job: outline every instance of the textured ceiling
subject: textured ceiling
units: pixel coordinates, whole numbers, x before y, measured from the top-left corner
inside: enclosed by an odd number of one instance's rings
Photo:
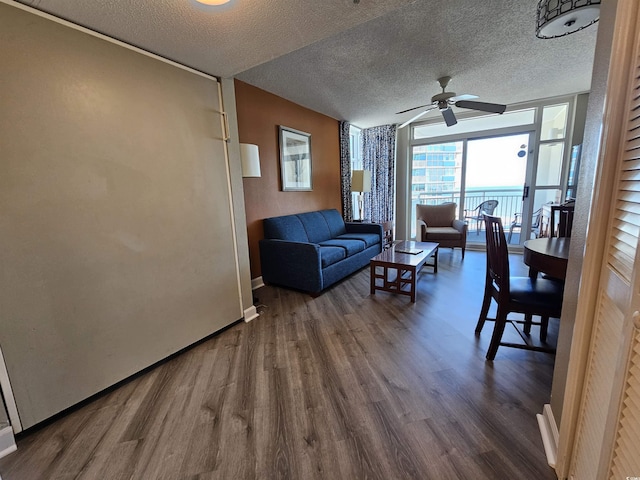
[[[589,90],[597,25],[565,37],[548,40],[536,39],[534,32],[537,0],[360,0],[358,5],[349,0],[234,0],[226,7],[201,7],[192,0],[22,0],[28,5],[210,74],[223,77],[235,76],[243,81],[340,120],[348,120],[361,127],[404,122],[417,112],[399,115],[394,112],[428,103],[432,95],[441,91],[435,79],[444,75],[454,77],[448,90],[478,95],[480,101],[510,104]],[[423,118],[439,114],[432,112]]]

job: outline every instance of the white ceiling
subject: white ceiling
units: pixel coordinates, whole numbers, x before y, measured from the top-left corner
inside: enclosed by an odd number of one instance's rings
[[[399,115],[395,112],[428,103],[432,95],[441,91],[435,79],[446,74],[453,78],[448,90],[479,95],[479,101],[511,104],[589,90],[597,25],[559,39],[540,40],[534,36],[537,0],[361,0],[357,5],[351,0],[234,0],[226,7],[202,7],[193,0],[20,0],[25,4],[139,47],[204,72],[221,77],[234,77],[339,120],[345,120],[362,127],[404,122],[420,111]],[[423,118],[439,115],[436,110]]]

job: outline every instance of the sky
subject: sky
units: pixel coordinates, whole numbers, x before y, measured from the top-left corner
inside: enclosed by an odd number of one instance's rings
[[[525,180],[529,134],[519,134],[511,136],[473,140],[468,141],[466,187],[503,187],[524,186]],[[517,156],[520,150],[526,153],[521,157]]]

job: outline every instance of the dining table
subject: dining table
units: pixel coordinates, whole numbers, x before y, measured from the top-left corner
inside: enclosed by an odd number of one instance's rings
[[[570,243],[570,237],[544,237],[525,241],[523,257],[524,262],[529,268],[529,277],[536,278],[540,272],[554,278],[565,279],[569,255]]]

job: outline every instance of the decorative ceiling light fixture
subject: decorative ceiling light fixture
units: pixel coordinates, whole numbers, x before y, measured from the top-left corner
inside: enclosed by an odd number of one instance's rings
[[[205,5],[216,6],[225,4],[229,2],[231,0],[196,0],[197,2]]]
[[[601,0],[539,0],[537,11],[537,20],[536,37],[545,39],[561,37],[581,30],[595,23],[599,20],[599,13]]]

